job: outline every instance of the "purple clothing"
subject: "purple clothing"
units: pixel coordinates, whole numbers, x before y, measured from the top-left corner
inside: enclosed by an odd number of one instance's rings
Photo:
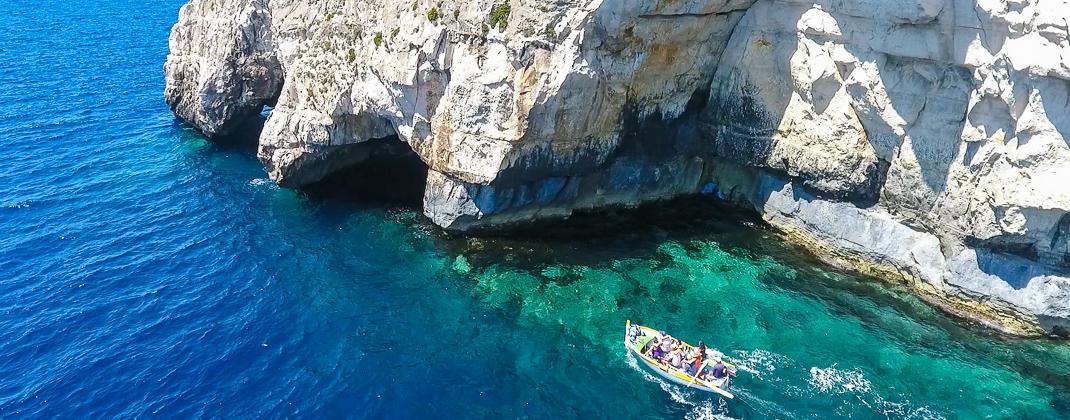
[[[671,339],[667,338],[662,338],[660,345],[661,350],[663,353],[667,353],[673,350],[673,343]]]
[[[721,379],[727,376],[727,367],[722,363],[718,362],[713,368],[713,377],[717,379]]]

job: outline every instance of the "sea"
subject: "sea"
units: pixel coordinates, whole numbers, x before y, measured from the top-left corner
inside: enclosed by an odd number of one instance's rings
[[[751,216],[700,198],[577,218],[538,229],[472,237],[444,232],[429,222],[412,199],[366,199],[362,194],[318,194],[281,188],[270,182],[250,145],[212,142],[172,116],[162,97],[167,40],[182,0],[113,1],[0,0],[0,341],[0,418],[466,418],[877,419],[1070,418],[1070,346],[1060,341],[1009,339],[947,316],[893,284],[842,272],[820,263]],[[672,385],[640,367],[621,345],[627,319],[720,349],[741,368],[730,400]]]

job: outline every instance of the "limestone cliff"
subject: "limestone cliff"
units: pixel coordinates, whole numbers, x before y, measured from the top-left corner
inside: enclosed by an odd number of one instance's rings
[[[165,97],[176,114],[210,136],[227,136],[269,104],[273,107],[259,139],[259,156],[273,179],[286,186],[302,187],[374,155],[357,151],[373,139],[396,138],[410,147],[429,168],[423,210],[438,225],[455,230],[486,228],[540,218],[565,217],[575,211],[707,192],[756,210],[781,231],[833,264],[901,281],[938,306],[1014,334],[1066,333],[1070,320],[1070,186],[1070,105],[1070,4],[1065,0],[473,0],[461,2],[375,0],[190,0],[172,31]]]

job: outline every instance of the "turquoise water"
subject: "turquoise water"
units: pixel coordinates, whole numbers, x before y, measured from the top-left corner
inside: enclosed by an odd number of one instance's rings
[[[172,119],[161,98],[166,39],[181,1],[77,4],[12,0],[0,20],[0,265],[0,417],[209,417],[500,418],[504,417],[781,418],[894,418],[1061,417],[1070,411],[1070,346],[1054,342],[1006,340],[948,319],[903,291],[825,269],[743,217],[712,206],[687,203],[647,209],[609,224],[601,217],[556,227],[556,236],[473,239],[443,235],[410,207],[338,197],[311,197],[271,185],[249,148],[213,144]],[[737,399],[728,402],[669,386],[637,368],[618,343],[625,318],[666,329],[689,341],[705,340],[727,352],[745,368],[736,383]]]

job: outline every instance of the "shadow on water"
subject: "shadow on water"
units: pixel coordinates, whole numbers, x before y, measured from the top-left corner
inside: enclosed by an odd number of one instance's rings
[[[263,129],[268,114],[264,113],[254,118],[250,118],[237,127],[232,134],[213,138],[209,140],[213,146],[222,150],[238,152],[256,156],[259,136]],[[208,140],[196,127],[176,117],[171,124],[174,129],[181,132],[180,137],[187,141],[194,140]]]

